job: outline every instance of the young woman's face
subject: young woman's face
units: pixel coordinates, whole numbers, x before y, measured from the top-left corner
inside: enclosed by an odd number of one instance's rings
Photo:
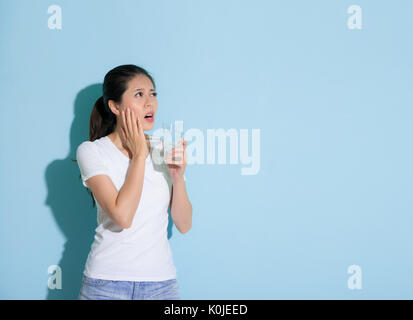
[[[135,121],[137,122],[136,116],[139,116],[140,122],[143,126],[143,130],[152,130],[154,124],[156,113],[158,107],[157,94],[154,88],[151,80],[146,76],[142,75],[138,75],[130,80],[128,83],[128,88],[123,94],[122,98],[121,109],[129,108],[133,110],[135,115]],[[148,113],[152,113],[152,118],[144,118]]]

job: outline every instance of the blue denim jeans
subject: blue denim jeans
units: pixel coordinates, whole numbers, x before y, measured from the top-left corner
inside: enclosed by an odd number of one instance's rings
[[[171,279],[163,281],[144,281],[140,282],[132,281],[120,281],[97,279],[88,277],[83,274],[82,284],[78,299],[81,300],[179,300],[179,287],[176,279]]]

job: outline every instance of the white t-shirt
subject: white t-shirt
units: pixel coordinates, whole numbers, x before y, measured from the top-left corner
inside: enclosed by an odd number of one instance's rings
[[[152,149],[146,160],[142,194],[130,228],[122,229],[105,213],[95,198],[97,209],[97,218],[98,226],[95,230],[94,240],[85,265],[84,274],[89,277],[101,279],[127,281],[162,281],[176,278],[176,269],[173,262],[172,254],[167,236],[168,216],[168,209],[172,186],[172,181],[168,169],[164,163],[160,164],[152,159],[153,154]],[[108,175],[118,191],[124,183],[129,165],[130,159],[118,149],[108,137],[105,136],[94,141],[84,141],[77,148],[76,155],[81,175],[83,185],[87,187],[87,179],[100,174]]]

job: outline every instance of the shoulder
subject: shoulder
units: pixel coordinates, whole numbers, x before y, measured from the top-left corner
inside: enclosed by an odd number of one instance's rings
[[[99,147],[96,141],[85,141],[79,144],[76,151],[76,158],[80,171],[84,187],[88,187],[86,180],[96,175],[103,174],[109,175],[109,172],[107,164],[104,158],[99,151]]]
[[[92,148],[90,147],[94,144],[92,143],[94,142],[90,141],[86,140],[88,141],[84,141],[78,145],[77,150],[82,149]]]
[[[101,157],[102,153],[101,151],[102,147],[103,147],[101,138],[93,141],[86,140],[79,144],[77,148],[76,153],[77,158],[94,157]]]
[[[84,141],[78,146],[76,152],[77,156],[82,155],[93,153],[95,153],[96,148],[95,150],[94,142],[90,141]]]

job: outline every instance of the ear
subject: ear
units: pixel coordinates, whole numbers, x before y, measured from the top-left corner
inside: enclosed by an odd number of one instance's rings
[[[109,108],[115,115],[120,116],[120,105],[116,104],[113,100],[108,100],[108,106]]]

